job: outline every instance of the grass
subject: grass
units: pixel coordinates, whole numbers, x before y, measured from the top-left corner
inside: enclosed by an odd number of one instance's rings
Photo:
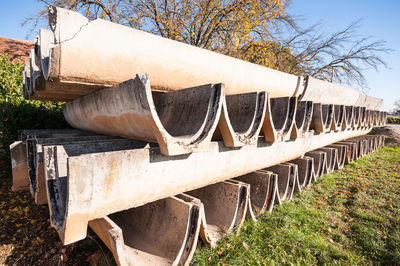
[[[350,163],[343,169],[328,175],[324,175],[307,190],[297,195],[289,202],[275,208],[272,214],[267,213],[261,216],[257,223],[247,220],[239,232],[228,236],[220,241],[218,247],[214,249],[204,246],[200,241],[192,263],[194,265],[216,264],[225,265],[275,265],[287,264],[303,265],[318,264],[340,265],[369,264],[400,265],[400,147],[391,148],[385,147],[355,162]]]

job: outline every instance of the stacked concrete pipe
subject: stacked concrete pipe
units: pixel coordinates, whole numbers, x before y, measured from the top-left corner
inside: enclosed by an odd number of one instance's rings
[[[133,261],[143,264],[188,264],[196,247],[198,236],[205,243],[213,247],[224,236],[241,226],[246,216],[256,222],[260,214],[271,212],[275,205],[282,203],[308,187],[322,175],[342,168],[346,164],[383,146],[383,138],[379,136],[365,136],[373,127],[384,125],[386,113],[378,111],[383,100],[361,94],[358,90],[309,77],[299,77],[99,19],[90,21],[79,13],[49,6],[49,30],[41,30],[23,72],[24,96],[28,99],[67,101],[62,108],[68,124],[78,129],[60,130],[27,130],[20,133],[20,140],[11,146],[13,177],[13,190],[30,189],[37,204],[48,204],[51,224],[57,231],[63,243],[68,244],[84,239],[89,225],[112,251],[117,264],[128,265]]]

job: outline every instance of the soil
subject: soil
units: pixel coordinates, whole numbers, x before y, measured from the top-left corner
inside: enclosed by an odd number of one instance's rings
[[[6,52],[9,56],[11,61],[15,61],[19,59],[20,57],[25,63],[29,58],[29,54],[31,49],[33,49],[34,43],[30,41],[25,41],[12,39],[1,37],[0,38],[0,55]]]

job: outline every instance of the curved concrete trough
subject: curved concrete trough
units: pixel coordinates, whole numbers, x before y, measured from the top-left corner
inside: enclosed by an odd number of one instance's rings
[[[192,257],[196,247],[200,228],[201,219],[199,205],[189,201],[183,200],[179,197],[171,197],[146,204],[140,207],[119,212],[97,219],[90,221],[89,225],[112,252],[115,259],[118,265],[188,265]]]
[[[215,139],[222,139],[226,147],[240,147],[244,145],[256,145],[258,138],[265,116],[268,99],[268,92],[255,92],[250,93],[233,95],[227,95],[223,100],[222,110],[217,129],[214,134]]]
[[[224,97],[224,91],[221,84],[213,85],[207,85],[170,92],[152,92],[150,88],[150,82],[146,75],[138,74],[135,78],[106,89],[101,90],[67,103],[63,107],[64,116],[73,127],[97,132],[153,142],[157,142],[160,146],[161,152],[166,155],[176,155],[207,150],[213,134],[217,126]]]
[[[263,131],[266,142],[285,141],[290,139],[292,130],[294,126],[297,106],[297,97],[282,97],[280,98],[270,98],[267,105],[267,110],[263,125]],[[304,117],[306,114],[304,112]]]

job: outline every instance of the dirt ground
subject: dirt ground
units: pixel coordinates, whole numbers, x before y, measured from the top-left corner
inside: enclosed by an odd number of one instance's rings
[[[35,205],[29,191],[11,192],[11,177],[7,175],[4,167],[8,162],[0,162],[0,265],[67,265],[115,265],[111,254],[99,238],[89,229],[88,236],[85,240],[66,246],[62,245],[55,230],[50,225],[49,218],[48,207]],[[387,136],[386,141],[388,145],[400,145],[400,126],[389,125],[389,126],[374,129],[373,134],[381,134]]]

